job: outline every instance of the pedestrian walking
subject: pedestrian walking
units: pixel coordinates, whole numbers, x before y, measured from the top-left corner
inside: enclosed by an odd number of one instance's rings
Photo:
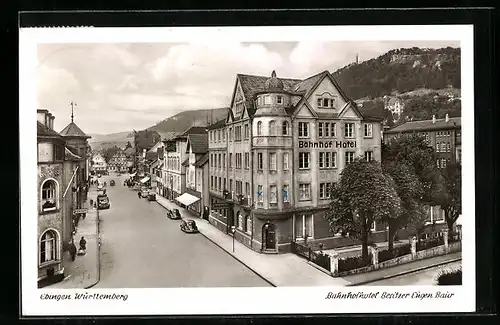
[[[141,198],[142,197],[141,192],[138,192],[138,198]]]
[[[79,241],[80,249],[85,250],[86,250],[86,245],[87,241],[85,240],[84,236],[82,236],[80,242]]]
[[[74,245],[74,240],[72,240],[69,247],[69,251],[71,256],[72,261],[74,261],[76,257],[77,252],[77,248],[75,244]]]

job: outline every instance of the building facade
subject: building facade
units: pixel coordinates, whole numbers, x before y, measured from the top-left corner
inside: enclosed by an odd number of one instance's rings
[[[357,157],[381,161],[381,119],[371,118],[362,115],[354,103],[345,94],[327,70],[304,80],[278,78],[273,70],[272,77],[237,75],[231,103],[231,109],[226,120],[209,127],[209,156],[211,209],[210,223],[252,249],[262,252],[290,252],[292,243],[306,240],[312,244],[323,244],[324,248],[345,245],[346,238],[331,233],[324,215],[330,202],[329,189],[338,179],[343,168]],[[386,240],[386,227],[374,225],[373,241],[382,241]]]
[[[108,165],[108,170],[111,171],[123,173],[128,171],[128,167],[127,162],[128,162],[127,157],[124,152],[124,151],[120,149],[116,151],[116,152],[110,159]]]
[[[410,121],[384,132],[384,142],[389,143],[392,139],[403,136],[416,134],[424,137],[428,145],[433,148],[436,158],[436,166],[439,168],[444,168],[450,163],[461,163],[462,152],[461,145],[461,117],[456,117],[450,118],[447,113],[443,119],[436,119],[435,115],[432,120]],[[440,206],[429,206],[427,210],[427,216],[426,224],[433,227],[435,232],[446,227],[444,212]]]
[[[104,157],[99,153],[96,153],[92,158],[92,170],[97,174],[103,174],[107,172],[108,165],[107,164]]]
[[[187,141],[186,152],[188,155],[188,161],[186,173],[186,192],[197,199],[190,198],[193,203],[187,205],[188,209],[194,212],[200,216],[208,217],[207,209],[209,207],[208,188],[207,184],[208,176],[208,134],[189,134]]]

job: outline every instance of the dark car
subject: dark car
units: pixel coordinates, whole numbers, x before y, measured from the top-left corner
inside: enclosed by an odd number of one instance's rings
[[[167,209],[167,217],[171,219],[178,220],[176,219],[181,219],[181,216],[178,210],[179,209],[172,209],[174,210]]]
[[[195,233],[199,232],[195,221],[191,219],[188,219],[184,220],[184,218],[181,222],[180,227],[181,230],[187,233]]]
[[[148,201],[156,201],[156,194],[151,192],[150,192],[147,197]]]
[[[110,181],[110,186],[115,186],[115,181],[113,180]]]
[[[104,194],[99,194],[97,197],[97,203],[98,209],[108,209],[110,208],[110,204],[108,196]]]

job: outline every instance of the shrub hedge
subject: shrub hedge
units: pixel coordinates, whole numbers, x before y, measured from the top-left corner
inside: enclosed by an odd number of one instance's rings
[[[425,240],[420,240],[422,241],[417,242],[416,246],[416,250],[419,251],[428,249],[439,246],[444,245],[444,241],[443,237],[436,237],[438,238],[433,238]]]
[[[358,256],[350,257],[339,259],[338,264],[338,266],[339,272],[343,272],[365,267],[371,264],[372,259],[372,255],[370,253],[368,257],[368,262],[364,262],[362,256]]]
[[[378,257],[379,264],[381,262],[382,262],[406,255],[411,253],[411,245],[409,244],[406,244],[395,247],[394,248],[392,252],[388,250],[380,251]]]
[[[451,270],[443,271],[438,275],[437,280],[437,284],[440,285],[461,285],[462,283],[462,272],[461,268],[456,270]]]

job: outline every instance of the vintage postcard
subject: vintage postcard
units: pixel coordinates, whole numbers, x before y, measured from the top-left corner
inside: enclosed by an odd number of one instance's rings
[[[20,30],[20,58],[22,316],[93,315],[159,315],[351,313],[472,312],[475,308],[474,111],[472,25],[442,25],[438,26],[382,26],[118,28],[25,28]]]

